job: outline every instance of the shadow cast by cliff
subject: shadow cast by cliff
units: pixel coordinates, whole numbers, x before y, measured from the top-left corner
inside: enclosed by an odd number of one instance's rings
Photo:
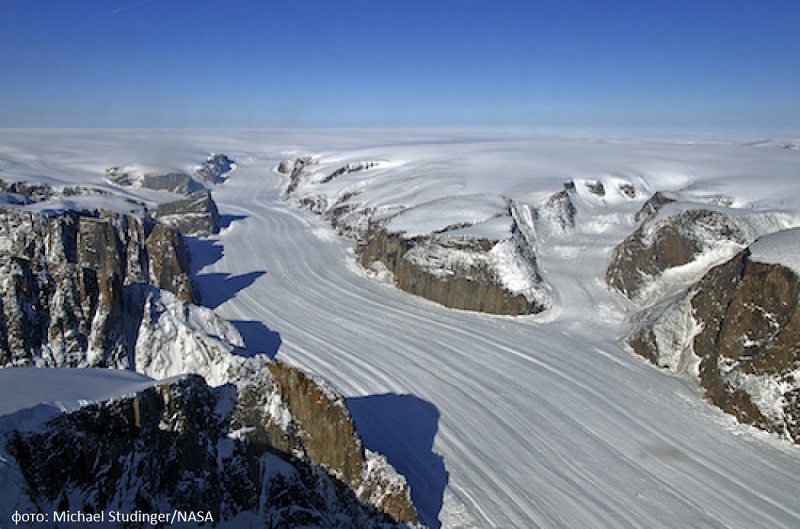
[[[267,272],[262,270],[239,275],[233,275],[225,273],[199,273],[202,269],[220,260],[224,254],[223,245],[218,241],[187,236],[186,240],[191,256],[191,269],[194,286],[199,293],[202,305],[214,309],[233,298],[240,292],[251,285]],[[270,329],[261,321],[230,321],[239,332],[244,342],[244,348],[237,351],[239,355],[250,356],[265,354],[274,359],[282,342],[280,334]],[[247,217],[231,215],[222,215],[223,227],[229,226],[233,222]]]
[[[439,412],[433,404],[412,395],[385,394],[347,399],[347,406],[356,423],[357,429],[367,448],[385,455],[390,464],[406,477],[412,492],[412,499],[424,523],[431,528],[441,527],[438,517],[442,508],[444,491],[450,478],[442,456],[433,452],[434,439],[438,429]]]
[[[223,245],[218,241],[206,238],[200,238],[193,236],[184,236],[184,240],[190,255],[190,269],[193,277],[197,275],[199,271],[207,266],[215,263],[223,257],[224,253]]]
[[[270,359],[274,359],[282,343],[280,333],[272,330],[263,323],[259,321],[252,321],[234,320],[230,322],[239,332],[244,342],[245,347],[245,351],[238,353],[249,357],[259,354],[264,354],[268,355]]]
[[[246,219],[247,217],[243,215],[234,215],[224,214],[219,216],[219,225],[220,229],[225,229],[229,228],[232,224],[234,222]]]
[[[227,301],[235,297],[237,293],[253,284],[257,279],[266,274],[266,271],[256,271],[240,275],[233,275],[225,273],[213,273],[196,275],[193,279],[196,287],[200,291],[203,305],[211,309],[215,309]]]

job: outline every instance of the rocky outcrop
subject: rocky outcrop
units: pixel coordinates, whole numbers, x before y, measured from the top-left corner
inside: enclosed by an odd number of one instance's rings
[[[69,511],[86,513],[187,511],[229,528],[243,522],[261,527],[393,527],[416,521],[416,514],[405,496],[409,512],[404,514],[393,505],[382,506],[360,499],[357,492],[337,475],[337,468],[322,469],[313,459],[248,435],[260,427],[260,400],[248,400],[231,385],[209,388],[201,377],[189,375],[161,382],[128,397],[85,405],[74,412],[60,414],[34,430],[13,430],[7,433],[6,446],[27,486],[27,494],[38,512]],[[318,410],[324,419],[351,422],[345,411],[334,417],[326,414],[330,406],[339,407],[339,401],[331,403],[315,385],[286,368],[281,383],[299,382],[303,398],[315,400],[312,408],[294,402],[297,412],[306,414],[305,426],[313,426],[319,422],[312,414]],[[315,429],[301,432],[308,442],[314,442]],[[373,472],[370,477],[386,487],[391,485]],[[240,421],[244,415],[256,420],[243,426]],[[358,438],[349,430],[351,444]],[[147,527],[146,521],[129,526]]]
[[[356,252],[360,263],[370,275],[393,282],[398,288],[452,308],[508,315],[538,314],[552,305],[552,293],[539,273],[536,253],[535,212],[528,207],[518,208],[509,198],[493,195],[445,197],[412,207],[398,206],[374,208],[357,200],[364,187],[361,181],[339,183],[335,197],[310,191],[317,186],[322,186],[346,175],[372,169],[381,163],[369,161],[348,163],[323,176],[306,173],[307,166],[319,163],[308,156],[282,161],[275,170],[289,177],[285,197],[300,207],[323,216],[339,234],[357,241]],[[425,233],[406,233],[404,229],[391,226],[398,218],[404,225],[408,217],[419,219],[429,228]],[[523,208],[527,212],[524,219],[518,214]],[[457,218],[458,212],[466,214],[468,218]],[[571,205],[569,196],[565,190],[564,199]],[[560,223],[560,212],[553,213]],[[557,196],[551,202],[560,203]]]
[[[567,231],[575,227],[577,214],[576,197],[576,186],[574,181],[568,181],[563,184],[563,189],[549,196],[548,198],[536,211],[539,224],[546,223],[545,231],[551,234],[558,235],[562,235]],[[603,187],[603,195],[605,191]]]
[[[300,180],[304,170],[307,166],[317,163],[311,156],[302,156],[281,161],[276,169],[277,172],[290,178],[283,196],[287,197],[295,192],[300,183]]]
[[[195,291],[189,275],[189,255],[180,233],[163,224],[156,224],[152,228],[145,242],[151,279],[150,284],[159,288],[173,293],[180,299],[187,301],[197,301],[199,296]]]
[[[162,172],[138,173],[133,166],[112,166],[106,170],[106,176],[109,183],[122,187],[138,187],[151,190],[175,193],[185,195],[200,190],[202,186],[187,173],[177,172]]]
[[[786,225],[789,220],[782,214],[744,212],[708,205],[701,207],[696,204],[676,204],[676,199],[666,194],[656,193],[634,217],[642,221],[637,229],[615,248],[605,276],[607,284],[635,302],[646,305],[696,280],[711,266],[724,261],[755,240],[758,236]]]
[[[800,312],[798,308],[800,280],[794,270],[779,263],[764,263],[752,258],[750,250],[746,249],[723,264],[713,268],[685,294],[656,306],[642,315],[627,342],[635,352],[670,370],[695,376],[704,388],[710,401],[743,422],[777,433],[800,443],[800,341]]]
[[[232,171],[236,169],[236,163],[224,154],[212,154],[207,161],[194,169],[194,175],[197,180],[206,185],[215,185],[224,182]]]
[[[370,232],[365,243],[356,248],[360,261],[365,268],[375,270],[377,261],[382,264],[381,269],[390,271],[395,284],[398,288],[453,308],[498,314],[519,315],[538,313],[548,308],[549,293],[533,265],[523,273],[535,287],[540,287],[542,291],[526,294],[512,291],[503,285],[497,269],[502,254],[516,253],[511,240],[497,241],[473,237],[452,236],[445,234],[429,236],[406,237],[402,234],[388,232],[385,228],[377,227]],[[525,266],[528,261],[519,261],[520,266]]]
[[[14,205],[28,205],[39,202],[50,201],[57,199],[83,196],[100,197],[109,197],[114,194],[108,190],[89,186],[70,186],[54,187],[48,184],[36,182],[14,181],[7,181],[0,178],[0,193],[4,194],[7,203]],[[128,204],[130,210],[143,210],[145,206],[143,202],[137,201],[128,197],[116,197],[120,200]]]
[[[633,301],[648,308],[635,316],[626,342],[635,352],[662,368],[698,381],[711,402],[742,421],[796,440],[800,439],[798,396],[800,392],[800,355],[796,345],[800,339],[800,317],[796,316],[799,289],[796,272],[778,263],[765,263],[751,258],[751,243],[760,244],[791,223],[789,215],[776,212],[745,211],[733,209],[724,197],[712,197],[707,205],[682,202],[679,193],[659,193],[652,196],[634,217],[640,226],[616,248],[606,274],[607,283]]]
[[[662,191],[657,191],[646,201],[638,212],[634,216],[634,221],[640,223],[652,219],[665,205],[677,202],[678,198],[676,194]]]
[[[143,288],[155,286],[173,293],[180,299],[190,301],[196,298],[189,274],[188,255],[181,236],[169,227],[147,223],[131,216],[104,212],[91,214],[70,212],[52,215],[0,207],[0,279],[4,286],[0,295],[2,302],[2,327],[5,331],[0,337],[0,356],[3,364],[70,366],[130,366],[133,348],[132,333],[137,327],[142,314]]]
[[[346,174],[364,171],[378,166],[379,162],[371,161],[364,161],[360,162],[352,162],[335,170],[324,178],[320,183],[327,183],[339,176]]]
[[[267,356],[235,354],[245,345],[235,328],[208,309],[197,305],[188,271],[189,257],[180,234],[171,227],[109,212],[45,214],[0,207],[0,279],[4,287],[0,295],[0,360],[3,365],[129,368],[158,379],[196,372],[218,388],[212,390],[198,375],[161,383],[132,397],[84,406],[73,414],[61,415],[34,433],[12,428],[10,449],[29,489],[27,499],[36,509],[93,512],[104,510],[210,510],[227,520],[245,514],[265,526],[319,526],[386,527],[418,520],[406,481],[380,455],[365,451],[341,396],[321,382],[283,364],[271,364]],[[0,476],[7,461],[0,452]]]
[[[275,362],[268,365],[274,380],[276,393],[294,418],[298,430],[304,433],[297,439],[298,445],[285,447],[292,453],[300,452],[335,476],[355,491],[359,499],[376,506],[391,516],[395,521],[417,523],[417,513],[410,499],[410,490],[404,479],[392,472],[385,476],[370,470],[374,466],[391,468],[382,456],[365,451],[343,397],[324,382],[313,379],[301,371],[280,362]]]
[[[122,187],[134,187],[186,195],[202,190],[209,186],[222,182],[227,178],[228,174],[236,168],[235,163],[224,154],[214,154],[205,162],[195,168],[192,173],[171,171],[159,172],[146,171],[136,164],[130,164],[106,168],[106,178],[109,183]]]
[[[220,229],[220,217],[217,207],[208,190],[202,190],[191,194],[185,199],[158,205],[154,215],[163,223],[174,228],[183,235],[193,235],[203,237],[218,233]]]

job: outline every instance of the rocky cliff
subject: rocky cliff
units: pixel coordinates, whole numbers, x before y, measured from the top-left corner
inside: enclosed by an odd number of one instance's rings
[[[445,197],[415,206],[384,206],[377,209],[358,199],[367,184],[360,180],[360,173],[381,169],[381,162],[371,161],[352,162],[330,171],[310,156],[282,161],[275,171],[289,177],[284,197],[298,206],[323,216],[339,234],[357,240],[356,251],[359,262],[369,274],[394,283],[398,288],[452,308],[507,315],[522,315],[538,313],[550,307],[553,299],[551,290],[539,272],[534,221],[537,214],[527,206],[515,204],[506,197],[491,195]],[[562,200],[556,197],[552,201],[552,219],[561,223]],[[408,232],[405,226],[420,220],[425,229]],[[345,175],[359,174],[355,182],[345,181]],[[338,185],[336,193],[323,191],[330,185]],[[310,167],[320,170],[310,174]]]
[[[615,248],[606,273],[606,283],[640,305],[648,305],[696,280],[711,266],[725,261],[761,235],[787,226],[791,219],[780,213],[744,211],[715,205],[679,202],[675,195],[656,193],[633,218],[640,223],[636,230]]]
[[[541,291],[527,295],[507,289],[502,283],[498,267],[502,251],[515,251],[508,241],[490,240],[485,238],[452,236],[441,234],[408,238],[398,233],[390,233],[384,228],[377,228],[368,233],[365,243],[359,246],[357,250],[361,264],[367,269],[389,271],[397,288],[453,308],[498,314],[519,315],[541,312],[549,307],[549,296],[535,268],[531,266],[524,274],[543,287]]]
[[[684,294],[665,301],[639,316],[628,341],[633,350],[664,368],[696,378],[705,390],[709,400],[741,421],[782,435],[800,443],[800,315],[798,311],[799,279],[796,269],[777,262],[765,262],[752,256],[751,247],[742,251],[726,262],[711,269]],[[766,235],[752,246],[759,245],[781,234]],[[782,245],[785,251],[797,253],[798,248]]]
[[[241,417],[262,417],[258,400],[249,400],[230,384],[211,389],[200,376],[188,375],[157,383],[130,396],[88,404],[72,412],[60,414],[32,428],[35,414],[27,410],[17,414],[28,426],[6,432],[6,445],[15,467],[6,471],[18,472],[27,487],[28,508],[48,514],[57,511],[92,513],[119,511],[124,513],[189,511],[212,517],[215,525],[226,527],[397,527],[416,520],[412,506],[410,520],[399,511],[360,499],[359,492],[337,477],[338,466],[321,466],[295,446],[277,446],[250,433],[266,425],[257,420],[242,426]],[[344,408],[334,417],[324,412],[312,421],[303,421],[310,429],[297,431],[309,440],[317,436],[317,424],[330,430],[339,424],[327,424],[328,419],[353,424]],[[349,438],[337,441],[352,444],[357,437],[351,430]],[[340,404],[322,397],[319,406]],[[383,479],[390,474],[372,473],[371,478]],[[306,387],[317,400],[314,383]],[[126,526],[148,527],[148,521]],[[403,480],[394,474],[397,484],[404,485]],[[13,417],[3,419],[6,424],[15,422]],[[381,484],[387,488],[392,484],[384,480]],[[260,387],[266,394],[270,387]]]
[[[220,217],[216,204],[208,190],[202,190],[193,193],[183,199],[158,205],[155,211],[155,215],[161,222],[174,228],[182,234],[205,237],[220,232]]]
[[[0,277],[2,281],[0,325],[6,331],[0,338],[0,356],[4,364],[25,365],[130,367],[135,339],[130,333],[141,317],[143,289],[148,286],[163,288],[183,300],[192,301],[197,298],[189,276],[188,254],[179,234],[167,226],[149,224],[131,216],[105,212],[90,214],[69,211],[52,215],[0,207]]]
[[[129,398],[86,405],[33,431],[12,427],[5,430],[14,464],[0,455],[0,467],[13,464],[27,486],[16,502],[43,512],[67,509],[98,512],[103,509],[215,509],[225,520],[252,517],[254,527],[310,525],[352,527],[380,527],[417,521],[408,486],[383,457],[364,449],[342,397],[329,387],[284,364],[273,364],[266,356],[242,354],[243,341],[234,327],[197,303],[188,271],[189,257],[180,234],[169,226],[107,211],[40,213],[10,207],[0,208],[0,272],[2,312],[0,319],[0,359],[5,366],[90,367],[128,368],[158,379],[190,373],[200,374],[162,383]]]

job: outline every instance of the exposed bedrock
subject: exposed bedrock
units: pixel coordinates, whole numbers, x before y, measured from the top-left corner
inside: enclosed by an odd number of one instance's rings
[[[628,341],[634,351],[663,367],[697,377],[712,402],[741,421],[800,442],[800,312],[798,308],[800,285],[796,272],[782,264],[766,263],[753,260],[749,250],[744,250],[728,261],[712,269],[685,294],[651,309],[641,316]]]
[[[176,295],[181,300],[190,301],[196,298],[189,274],[188,255],[181,235],[168,226],[147,224],[132,216],[103,212],[92,216],[84,213],[68,212],[52,215],[23,211],[12,208],[0,208],[0,278],[2,282],[0,324],[0,356],[3,364],[36,364],[66,366],[129,366],[132,350],[130,339],[131,328],[141,317],[143,300],[140,287],[159,287]]]
[[[207,236],[218,233],[220,229],[220,218],[217,206],[208,190],[203,190],[192,193],[184,199],[158,205],[155,212],[156,217],[163,223],[171,226],[184,235]]]
[[[44,513],[55,510],[91,513],[116,510],[149,512],[181,510],[213,513],[215,524],[244,515],[244,519],[265,527],[392,527],[401,522],[416,522],[416,514],[406,494],[405,513],[393,505],[376,504],[339,477],[342,469],[334,465],[324,468],[292,446],[282,447],[248,434],[264,426],[256,409],[261,403],[243,397],[232,384],[210,389],[200,376],[190,375],[162,382],[127,397],[86,405],[72,412],[59,414],[33,431],[13,431],[6,440],[9,452],[13,455],[30,497]],[[353,425],[346,411],[330,417],[324,410],[329,405],[339,408],[339,402],[331,403],[311,385],[303,386],[318,401],[315,409],[324,409],[317,420],[303,422],[308,429],[298,431],[298,437],[310,441],[320,434],[315,425],[337,420],[334,426]],[[371,473],[368,477],[375,481],[375,488],[384,494],[394,486],[387,478],[403,480],[396,475]],[[337,437],[336,442],[361,447],[358,438],[351,429],[349,438]],[[265,395],[273,391],[268,385],[259,387]],[[298,413],[305,413],[303,405],[294,403]],[[243,424],[243,415],[255,421]]]
[[[778,213],[760,213],[744,212],[711,206],[699,208],[697,204],[676,206],[673,199],[658,192],[643,207],[635,218],[643,220],[639,227],[615,248],[606,273],[606,283],[635,302],[647,305],[657,301],[659,297],[675,291],[675,287],[685,286],[695,280],[712,265],[721,263],[752,242],[760,235],[785,227],[788,223],[786,216]]]
[[[416,510],[411,501],[411,492],[404,479],[390,471],[386,476],[383,471],[375,472],[373,467],[391,469],[383,457],[366,451],[356,430],[354,421],[346,406],[345,399],[323,381],[314,379],[297,369],[280,362],[273,362],[268,366],[275,383],[276,392],[293,416],[298,430],[304,433],[292,446],[286,446],[290,453],[302,452],[311,460],[336,476],[353,490],[361,500],[377,506],[397,521],[414,523],[418,521]]]
[[[288,177],[284,198],[297,206],[320,215],[341,235],[354,239],[359,262],[369,274],[393,281],[398,288],[452,308],[506,315],[522,315],[538,313],[550,308],[553,302],[552,289],[545,283],[538,268],[536,222],[541,214],[504,196],[485,194],[445,197],[414,205],[393,204],[373,205],[358,198],[371,185],[363,180],[343,181],[348,174],[365,172],[381,166],[380,162],[366,161],[348,163],[326,174],[322,170],[312,173],[307,168],[319,162],[310,157],[298,157],[280,162],[275,171]],[[556,226],[551,231],[563,231],[574,225],[573,187],[565,185],[565,190],[553,196],[546,208],[546,221]],[[426,227],[420,232],[408,226],[420,221]],[[328,193],[328,186],[335,181],[339,187]]]
[[[135,164],[115,166],[106,169],[106,177],[109,182],[119,187],[136,187],[158,191],[163,191],[185,195],[191,194],[204,188],[224,181],[230,172],[236,168],[236,164],[224,154],[216,154],[209,157],[207,161],[193,169],[192,173],[171,171],[163,172],[144,172]]]
[[[379,262],[393,274],[396,286],[401,289],[452,308],[508,315],[519,315],[537,313],[547,308],[544,302],[536,299],[529,299],[521,293],[514,293],[503,286],[492,269],[489,253],[499,242],[485,239],[471,238],[425,236],[410,238],[379,228],[371,231],[365,243],[358,247],[360,262],[366,268],[374,267],[375,261]]]

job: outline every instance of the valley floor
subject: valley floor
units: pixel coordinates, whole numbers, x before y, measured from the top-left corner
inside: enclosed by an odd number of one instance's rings
[[[215,195],[222,212],[234,219],[213,245],[199,242],[193,252],[218,260],[199,269],[198,280],[205,299],[215,300],[219,314],[238,323],[251,348],[274,351],[277,336],[254,332],[264,325],[279,335],[278,357],[325,377],[351,397],[350,405],[369,447],[384,453],[408,479],[422,516],[433,527],[617,527],[791,527],[800,525],[800,459],[795,449],[743,427],[705,403],[695,387],[681,379],[663,374],[622,349],[617,339],[624,316],[599,283],[576,278],[600,277],[607,257],[591,244],[598,238],[586,235],[585,242],[543,262],[554,270],[561,304],[557,314],[539,318],[503,318],[450,310],[363,278],[355,267],[351,243],[339,239],[316,217],[293,209],[280,200],[281,179],[269,171],[275,160],[260,160],[242,168]],[[595,315],[593,323],[585,320],[587,312]]]

